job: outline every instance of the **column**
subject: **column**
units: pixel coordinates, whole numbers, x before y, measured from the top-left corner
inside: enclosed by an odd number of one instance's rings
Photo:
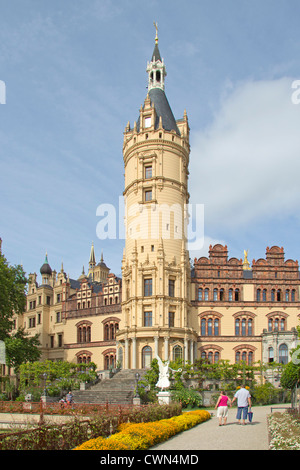
[[[129,341],[127,337],[125,340],[125,358],[124,369],[128,369],[129,367]]]
[[[188,360],[188,341],[186,338],[184,341],[184,362],[185,364]]]
[[[132,369],[136,369],[137,368],[136,365],[136,337],[133,337],[132,340]]]
[[[169,339],[170,338],[166,337],[164,339],[164,359],[167,360],[168,360],[169,356]]]
[[[154,357],[155,359],[158,355],[158,338],[159,340],[158,336],[155,336],[154,339]]]
[[[194,341],[192,340],[190,340],[190,360],[193,365],[194,362]]]

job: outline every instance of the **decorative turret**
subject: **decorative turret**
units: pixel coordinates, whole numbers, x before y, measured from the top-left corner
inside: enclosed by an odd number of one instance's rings
[[[157,23],[154,24],[156,28],[156,32],[155,45],[151,60],[147,65],[147,69],[146,70],[148,74],[148,91],[155,89],[159,89],[164,90],[164,80],[166,75],[167,75],[165,66],[164,61],[161,57],[158,46]]]
[[[44,263],[40,269],[40,272],[42,276],[42,280],[43,284],[47,284],[49,283],[49,279],[52,275],[52,270],[48,262],[48,257],[46,252],[45,260]]]

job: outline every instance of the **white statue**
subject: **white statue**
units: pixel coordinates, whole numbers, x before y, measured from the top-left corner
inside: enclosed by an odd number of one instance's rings
[[[163,363],[159,356],[156,356],[157,360],[158,360],[159,370],[159,378],[157,384],[156,382],[156,387],[161,388],[161,390],[163,390],[169,388],[170,384],[169,375],[169,369],[173,371],[174,372],[181,372],[182,370],[183,369],[174,370],[169,367],[170,360],[166,361],[166,363]]]
[[[169,359],[165,365],[161,360],[158,355],[156,358],[157,358],[159,366],[159,378],[157,383],[156,386],[162,390],[168,388],[169,388],[170,384],[169,377],[169,363],[170,363]]]

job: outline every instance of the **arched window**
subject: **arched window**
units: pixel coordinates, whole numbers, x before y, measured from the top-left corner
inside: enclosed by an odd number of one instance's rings
[[[202,301],[203,299],[203,290],[204,289],[200,288],[198,290],[198,301]]]
[[[204,336],[206,335],[206,320],[205,318],[201,320],[201,335]]]
[[[257,289],[257,302],[260,302],[261,300],[261,289]]]
[[[207,333],[208,336],[212,336],[212,320],[213,319],[209,318],[207,324],[208,324]]]
[[[219,336],[220,334],[220,323],[219,314],[214,312],[204,312],[202,317],[200,321],[201,336]]]
[[[206,288],[204,294],[204,300],[207,301],[209,300],[209,290],[210,289]]]
[[[252,329],[253,323],[252,319],[248,319],[248,336],[252,336],[253,332],[252,334]]]
[[[87,364],[91,362],[91,353],[87,351],[82,351],[76,355],[77,357],[77,363],[80,364]]]
[[[183,351],[181,346],[177,345],[173,348],[173,361],[176,361],[178,359],[182,359],[183,355]]]
[[[218,300],[218,290],[216,289],[214,289],[213,294],[213,300],[216,301]]]
[[[107,352],[104,356],[104,368],[107,370],[116,366],[116,356],[115,352],[111,351],[112,352]]]
[[[263,302],[266,302],[267,296],[267,290],[265,289],[263,289],[263,300],[262,298]]]
[[[142,368],[149,368],[151,364],[152,360],[152,348],[149,346],[145,346],[142,350]]]
[[[268,320],[268,331],[272,331],[273,329],[273,322],[271,318]]]
[[[79,343],[90,342],[91,340],[91,325],[83,322],[77,326],[77,342]]]
[[[214,321],[214,335],[217,336],[219,335],[219,321],[220,320],[216,319]]]
[[[107,341],[115,340],[117,331],[119,330],[119,322],[113,319],[109,320],[109,318],[104,324],[104,340]]]
[[[275,300],[275,289],[272,289],[271,292],[271,301],[274,302]]]
[[[246,336],[246,320],[244,317],[242,320],[242,332],[241,330],[242,336]]]
[[[222,287],[220,290],[220,301],[223,301],[224,299],[224,290]]]
[[[273,313],[268,315],[268,331],[285,331],[286,327],[286,315],[282,312],[275,312]]]
[[[249,351],[248,356],[248,365],[252,365],[253,361],[253,352],[251,351]]]
[[[242,361],[249,365],[250,365],[253,363],[254,359],[254,354],[252,350],[248,347],[246,345],[246,348],[242,346],[235,352],[235,362],[238,363]]]
[[[295,289],[293,289],[291,293],[291,301],[294,302],[295,300]]]
[[[286,344],[281,344],[279,347],[279,363],[286,364],[288,363],[288,348]]]
[[[213,347],[205,347],[201,352],[201,359],[206,362],[212,364],[217,363],[220,359],[220,352]]]
[[[285,301],[288,302],[289,302],[290,298],[290,292],[288,288],[285,292]]]
[[[254,323],[251,312],[240,312],[235,315],[235,336],[252,336],[254,333]]]
[[[229,289],[229,297],[228,297],[230,302],[234,301],[233,300],[233,289]]]
[[[237,319],[235,321],[235,335],[238,336],[240,335],[240,321],[241,320]]]
[[[277,301],[279,301],[280,303],[281,299],[281,291],[279,288],[277,291]]]

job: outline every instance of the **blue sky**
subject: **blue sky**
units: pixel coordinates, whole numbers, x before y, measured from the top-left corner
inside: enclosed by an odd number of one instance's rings
[[[78,278],[84,265],[87,270],[91,245],[93,241],[98,262],[103,251],[104,259],[113,272],[120,274],[124,240],[100,240],[96,235],[98,205],[111,203],[117,208],[124,187],[122,151],[123,133],[128,120],[133,125],[147,92],[146,65],[153,51],[155,32],[153,21],[158,21],[160,52],[165,61],[167,72],[165,91],[176,119],[181,118],[186,108],[191,130],[191,150],[189,188],[192,204],[204,204],[205,218],[204,232],[205,242],[202,250],[190,253],[191,258],[206,255],[210,243],[227,243],[230,257],[242,258],[244,249],[249,250],[249,260],[265,257],[266,246],[284,246],[286,258],[299,259],[300,155],[300,105],[292,101],[292,83],[300,78],[300,3],[296,0],[205,0],[147,0],[63,0],[12,0],[1,2],[0,31],[0,79],[6,86],[5,104],[0,104],[0,233],[4,253],[11,264],[22,263],[27,273],[39,271],[47,251],[51,268],[59,271],[62,260],[69,277]]]

